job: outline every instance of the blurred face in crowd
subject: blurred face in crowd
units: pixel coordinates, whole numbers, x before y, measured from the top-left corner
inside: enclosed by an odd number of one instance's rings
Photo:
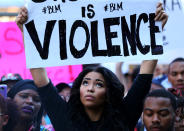
[[[100,73],[94,72],[89,72],[83,79],[83,80],[80,87],[80,99],[85,108],[95,109],[102,108],[105,102],[106,96],[106,84],[104,78]]]
[[[174,111],[171,104],[170,99],[162,97],[149,97],[145,99],[143,114],[143,119],[145,126],[147,130],[148,131],[173,131],[173,128],[175,116]]]
[[[36,91],[29,89],[25,89],[27,90],[23,90],[19,92],[15,95],[14,100],[18,106],[19,110],[20,109],[22,119],[23,118],[32,120],[34,116],[35,117],[38,113],[39,109],[40,109],[41,105],[40,99],[38,93]]]
[[[175,62],[171,64],[169,68],[168,79],[171,83],[173,87],[184,87],[184,62]]]
[[[176,117],[174,125],[175,129],[175,131],[184,131],[184,107],[179,107],[178,109],[177,107],[176,113]]]
[[[59,94],[64,100],[68,102],[68,101],[70,97],[71,88],[69,87],[64,88],[60,93],[59,91]]]
[[[155,70],[154,73],[153,79],[154,78],[162,74],[162,71],[161,66],[157,65]]]

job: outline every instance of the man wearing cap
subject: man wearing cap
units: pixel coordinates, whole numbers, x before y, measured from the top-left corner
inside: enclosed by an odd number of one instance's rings
[[[2,76],[1,79],[0,84],[6,84],[7,86],[7,93],[14,84],[15,86],[15,83],[23,79],[21,77],[19,74],[15,74],[9,73],[7,74]]]

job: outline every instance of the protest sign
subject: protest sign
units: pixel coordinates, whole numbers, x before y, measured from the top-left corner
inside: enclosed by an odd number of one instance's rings
[[[178,57],[184,57],[184,53],[182,53],[184,48],[184,43],[183,45],[184,39],[183,35],[184,33],[184,25],[183,27],[184,19],[184,10],[183,5],[181,0],[163,0],[163,6],[169,17],[167,24],[166,23],[165,28],[163,34],[163,44],[165,52],[163,56],[163,59],[160,60],[160,63],[169,63],[173,60]]]
[[[150,59],[157,58],[163,55],[164,51],[163,52],[161,29],[159,25],[155,24],[154,18],[155,16],[156,6],[159,0],[146,1],[148,0],[119,0],[115,1],[111,0],[70,0],[66,1],[56,0],[29,0],[27,5],[29,16],[28,20],[24,27],[24,35],[26,51],[26,59],[27,67],[30,68],[65,65],[86,64],[92,63],[111,62],[124,61],[132,59]]]
[[[20,31],[15,22],[0,22],[0,47],[0,78],[4,75],[10,73],[16,73],[20,74],[23,79],[32,79],[31,75],[28,69],[26,69],[25,55],[24,48],[21,31]],[[73,81],[78,75],[82,70],[82,66],[81,65],[78,65],[74,66],[69,66],[57,67],[47,68],[48,75],[54,84],[56,84],[60,82],[64,82],[68,83],[73,82]]]
[[[168,64],[173,60],[178,57],[183,57],[184,59],[184,53],[182,53],[184,48],[184,43],[183,45],[184,39],[183,35],[184,33],[184,25],[183,27],[184,19],[184,0],[162,0],[161,2],[163,3],[163,7],[168,15],[169,17],[167,22],[164,28],[163,35],[163,44],[164,52],[163,56],[158,60],[159,64]],[[137,59],[138,60],[136,60],[125,62],[127,64],[140,64],[141,61]],[[114,68],[115,68],[113,63],[111,63],[111,68],[109,69],[114,70]],[[108,63],[104,65],[107,67],[110,65],[109,63]]]

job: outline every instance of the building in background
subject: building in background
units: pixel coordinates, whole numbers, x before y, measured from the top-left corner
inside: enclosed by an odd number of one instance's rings
[[[19,7],[23,6],[25,1],[26,0],[0,0],[0,22],[3,22],[14,21],[16,16],[17,16],[19,9]]]

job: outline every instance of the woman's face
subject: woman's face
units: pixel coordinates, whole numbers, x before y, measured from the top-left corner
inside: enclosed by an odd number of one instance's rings
[[[37,92],[33,90],[29,89],[25,89],[27,90],[23,90],[19,92],[15,95],[14,100],[18,106],[19,110],[20,108],[21,117],[27,119],[33,119],[33,117],[37,115],[39,110],[41,106],[41,104],[39,96]]]
[[[94,72],[90,72],[83,78],[80,88],[80,99],[84,107],[87,108],[93,109],[100,108],[104,105],[106,97],[106,89],[107,91],[106,84],[104,78],[100,73]]]

